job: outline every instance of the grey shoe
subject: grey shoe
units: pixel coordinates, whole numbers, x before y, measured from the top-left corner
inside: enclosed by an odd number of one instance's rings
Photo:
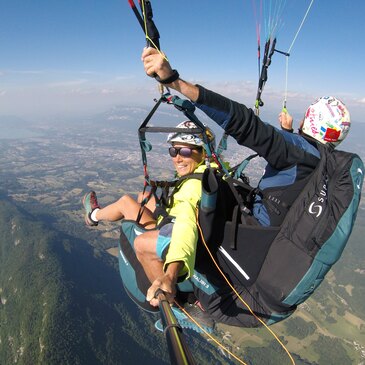
[[[89,226],[97,226],[98,224],[99,223],[91,219],[91,215],[94,210],[98,208],[100,209],[100,207],[98,203],[96,193],[92,191],[84,195],[82,202],[85,209],[85,223]]]

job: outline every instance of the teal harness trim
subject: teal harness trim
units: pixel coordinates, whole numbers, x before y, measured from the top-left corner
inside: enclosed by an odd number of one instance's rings
[[[207,294],[210,295],[214,294],[214,293],[219,289],[209,282],[206,276],[200,273],[195,269],[194,270],[192,277],[189,279],[193,284],[195,286]]]
[[[258,156],[258,154],[253,154],[249,156],[244,160],[236,167],[235,166],[233,178],[235,179],[239,179],[241,177],[242,173],[245,169],[249,163],[252,159]]]
[[[337,227],[330,238],[324,244],[316,256],[311,266],[303,278],[293,290],[285,299],[282,303],[289,305],[297,305],[305,301],[321,283],[333,264],[338,261],[343,251],[352,230],[355,221],[354,214],[356,214],[362,190],[364,166],[362,162],[359,158],[354,158],[350,171],[353,183],[354,195],[352,200],[348,208],[343,215],[337,225]]]

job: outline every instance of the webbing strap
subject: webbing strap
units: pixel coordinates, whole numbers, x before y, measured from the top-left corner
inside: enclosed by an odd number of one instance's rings
[[[248,185],[238,182],[238,181],[231,178],[227,178],[225,181],[227,182],[238,204],[240,208],[240,211],[245,214],[249,214],[250,210],[247,206],[241,195],[238,193],[236,187],[235,189],[235,185],[239,185],[245,189],[247,189],[248,193],[250,193],[255,189]]]
[[[256,95],[255,109],[256,115],[259,115],[259,107],[262,107],[264,104],[262,100],[261,99],[262,92],[268,78],[268,67],[270,66],[272,57],[275,51],[276,42],[276,38],[272,39],[274,40],[268,39],[265,44],[265,48],[261,71],[258,84],[257,97]]]
[[[144,211],[146,205],[153,195],[155,199],[156,203],[156,208],[153,215],[156,220],[159,216],[163,216],[163,221],[158,225],[161,226],[165,224],[173,218],[169,216],[166,210],[173,203],[170,199],[170,188],[174,188],[174,193],[178,190],[184,181],[188,179],[197,179],[201,180],[203,175],[202,173],[193,173],[172,181],[158,181],[150,180],[148,186],[152,187],[147,196],[145,196],[141,203],[141,206],[138,213],[136,221],[139,223]],[[147,185],[145,184],[142,195],[144,196],[146,191]],[[156,194],[158,189],[160,189],[160,195]]]
[[[236,205],[233,210],[232,217],[232,222],[230,230],[228,232],[229,236],[230,248],[234,250],[238,249],[237,248],[237,233],[238,221],[239,211],[239,207],[240,206]]]
[[[143,198],[137,216],[136,220],[137,224],[139,224],[146,206],[146,205],[151,198],[151,197],[155,195],[156,188],[154,187],[153,187],[148,194],[147,197]],[[147,185],[145,183],[144,188],[142,194],[143,197],[145,194]]]
[[[226,133],[224,133],[220,141],[218,146],[217,151],[218,156],[220,156],[223,152],[227,150],[227,148],[228,142],[227,144],[228,134]]]
[[[234,173],[233,177],[236,179],[238,179],[241,177],[242,173],[252,159],[258,156],[258,154],[253,154],[249,156],[238,165],[233,168]]]
[[[147,157],[146,152],[148,152],[152,149],[152,145],[147,141],[145,134],[144,128],[150,120],[160,105],[163,99],[162,100],[162,96],[156,103],[142,123],[138,131],[139,140],[141,151],[142,161],[144,169],[144,171],[145,185],[150,183],[149,182],[149,176],[147,166]]]

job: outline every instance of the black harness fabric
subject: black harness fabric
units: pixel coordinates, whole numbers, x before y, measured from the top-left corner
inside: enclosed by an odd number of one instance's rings
[[[258,225],[254,217],[244,211],[248,208],[245,204],[253,188],[242,190],[241,185],[233,183],[233,181],[227,182],[215,169],[207,169],[203,175],[202,184],[202,201],[199,211],[199,223],[202,229],[204,239],[217,262],[232,284],[247,287],[255,283],[270,246],[280,229],[279,227],[263,227]],[[196,265],[199,271],[200,266],[204,264],[204,272],[209,271],[212,277],[217,274],[211,259],[208,255],[205,247],[201,241],[198,245]],[[207,194],[215,202],[215,206],[204,207],[204,198]],[[241,270],[237,269],[238,265]]]
[[[276,203],[281,205],[283,210],[280,214],[280,224],[275,227],[265,227],[248,223],[243,212],[228,183],[215,172],[207,169],[203,177],[203,202],[205,194],[215,196],[216,205],[207,209],[201,206],[199,212],[199,222],[206,242],[211,252],[229,281],[237,288],[244,288],[258,299],[263,307],[274,316],[280,314],[273,322],[283,319],[295,310],[296,306],[308,298],[323,279],[330,268],[339,258],[351,232],[360,198],[363,175],[363,164],[359,157],[355,154],[334,150],[326,146],[318,145],[322,157],[317,167],[308,177],[289,187],[285,191],[282,187],[263,192],[264,196],[278,197]],[[196,269],[206,274],[208,280],[214,283],[219,275],[203,244],[199,242],[196,261]],[[282,202],[283,191],[294,202],[289,204]],[[339,221],[344,217],[345,224],[338,228]],[[253,222],[254,217],[249,216],[248,222]],[[354,184],[356,179],[362,182]]]

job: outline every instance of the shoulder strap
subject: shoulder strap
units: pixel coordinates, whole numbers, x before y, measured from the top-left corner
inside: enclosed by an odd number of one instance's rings
[[[161,194],[159,197],[155,193],[156,204],[156,208],[154,214],[155,219],[158,219],[159,216],[163,218],[159,225],[160,228],[165,224],[169,223],[172,218],[167,212],[167,208],[171,207],[173,204],[173,197],[175,193],[179,190],[184,182],[189,179],[196,179],[201,180],[204,173],[193,173],[179,178],[171,182],[165,181],[167,182],[153,182],[156,186],[158,185],[161,189]],[[170,193],[170,188],[173,187],[172,193]],[[167,183],[164,185],[162,184]]]
[[[250,161],[258,156],[258,154],[252,154],[246,158],[238,165],[237,165],[230,170],[234,172],[233,177],[233,178],[237,179],[242,178],[244,169],[246,168]]]

